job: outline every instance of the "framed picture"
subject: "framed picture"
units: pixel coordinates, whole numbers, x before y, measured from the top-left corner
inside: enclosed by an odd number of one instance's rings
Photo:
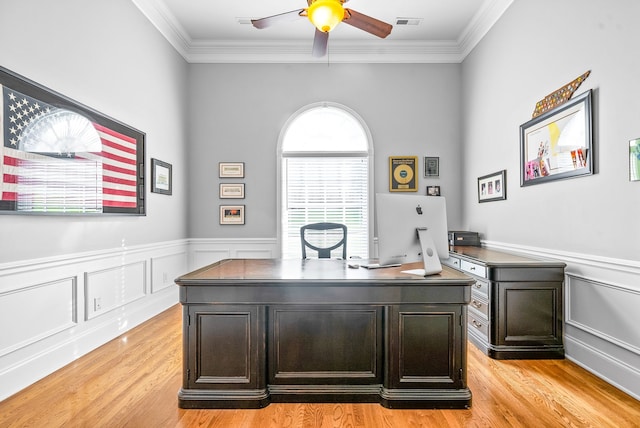
[[[401,157],[395,156],[389,156],[389,191],[396,192],[417,191],[418,185],[418,177],[416,173],[418,160],[418,156],[405,156]]]
[[[478,179],[478,202],[487,202],[501,200],[506,200],[506,169],[498,172],[480,177]]]
[[[590,90],[559,106],[542,114],[520,126],[520,186],[527,186],[560,179],[570,178],[593,174],[594,156],[592,137],[592,91]]]
[[[640,138],[634,139],[629,141],[629,181],[640,181]]]
[[[431,196],[441,196],[440,186],[427,186],[426,191],[426,195]]]
[[[172,165],[168,163],[152,158],[151,161],[151,177],[152,175],[151,192],[169,195],[172,195]]]
[[[439,177],[439,157],[424,157],[424,177]]]
[[[232,163],[226,162],[219,162],[219,178],[244,178],[244,162],[236,162]]]
[[[220,225],[245,225],[245,205],[220,205]]]
[[[245,196],[245,183],[231,183],[227,184],[221,182],[219,190],[219,197],[222,199],[228,198],[229,199],[243,199]]]
[[[0,130],[0,145],[2,152],[0,159],[0,214],[81,215],[121,214],[134,215],[145,215],[145,137],[144,133],[50,89],[4,68],[0,67],[0,128],[4,126],[4,132]]]

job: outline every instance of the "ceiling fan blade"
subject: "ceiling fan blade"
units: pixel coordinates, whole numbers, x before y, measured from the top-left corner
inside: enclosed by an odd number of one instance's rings
[[[312,54],[315,57],[321,57],[326,56],[329,33],[321,31],[316,28],[316,30],[313,43]]]
[[[345,16],[343,22],[365,31],[378,37],[383,38],[389,35],[393,27],[389,24],[358,12],[351,9],[345,8]]]
[[[292,11],[279,14],[259,19],[252,19],[251,22],[255,28],[261,29],[266,28],[279,23],[293,21],[301,17],[302,17],[302,13],[306,11],[306,9],[298,9]]]

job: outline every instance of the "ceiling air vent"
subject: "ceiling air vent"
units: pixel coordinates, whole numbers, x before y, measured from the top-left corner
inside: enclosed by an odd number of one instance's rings
[[[421,18],[396,18],[396,25],[419,25],[422,20]]]

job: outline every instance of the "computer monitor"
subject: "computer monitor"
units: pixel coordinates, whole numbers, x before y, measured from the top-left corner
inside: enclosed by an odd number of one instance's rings
[[[433,196],[392,194],[378,193],[376,197],[376,210],[377,218],[379,266],[394,265],[421,261],[425,263],[424,270],[426,275],[439,273],[442,269],[440,260],[449,258],[446,207],[445,197]]]

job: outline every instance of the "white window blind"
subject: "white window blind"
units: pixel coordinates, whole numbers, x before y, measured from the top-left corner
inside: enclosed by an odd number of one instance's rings
[[[282,162],[283,193],[282,222],[282,252],[284,258],[301,258],[300,227],[308,223],[331,222],[346,224],[348,230],[347,249],[347,257],[356,256],[367,258],[369,245],[368,231],[369,227],[368,208],[368,157],[339,156],[335,155],[324,157],[283,157]],[[336,257],[341,256],[340,251],[336,250]]]

